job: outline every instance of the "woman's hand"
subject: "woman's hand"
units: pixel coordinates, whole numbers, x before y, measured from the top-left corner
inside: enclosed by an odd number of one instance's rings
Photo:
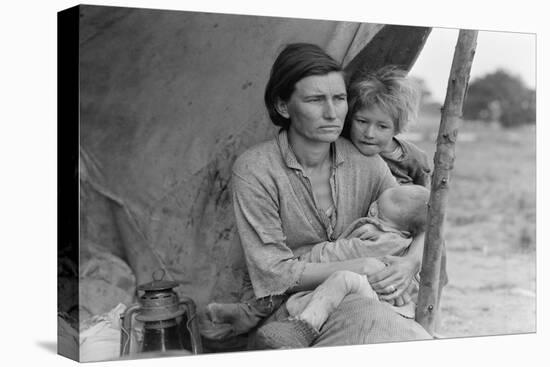
[[[411,300],[410,291],[411,287],[408,288],[408,289],[399,296],[395,297],[397,298],[387,300],[388,303],[394,306],[400,307],[411,302],[412,298]]]
[[[359,274],[367,275],[370,283],[370,276],[376,274],[382,270],[386,268],[386,264],[382,261],[378,259],[374,258],[360,258],[358,259],[352,260],[356,266],[354,271]]]
[[[396,299],[402,295],[408,288],[413,278],[418,271],[419,264],[410,258],[406,257],[391,256],[387,256],[383,258],[383,260],[387,266],[372,275],[368,275],[369,282],[378,295],[380,300],[387,300],[385,301]]]

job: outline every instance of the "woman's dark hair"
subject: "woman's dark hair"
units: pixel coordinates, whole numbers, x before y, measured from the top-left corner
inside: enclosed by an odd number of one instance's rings
[[[331,72],[343,72],[342,66],[317,45],[305,43],[296,43],[287,45],[277,57],[272,67],[269,80],[266,86],[264,97],[265,104],[272,122],[276,125],[288,130],[290,120],[282,116],[277,112],[276,107],[279,98],[284,101],[288,101],[292,94],[296,84],[302,79],[309,76],[318,75],[325,75]]]

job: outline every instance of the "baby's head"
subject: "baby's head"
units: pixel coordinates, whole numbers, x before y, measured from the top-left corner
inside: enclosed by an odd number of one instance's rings
[[[368,217],[377,217],[385,223],[398,230],[411,232],[414,235],[425,230],[427,218],[427,206],[430,194],[429,190],[422,186],[418,185],[402,185],[385,190],[374,203],[370,205]]]
[[[417,84],[411,79],[407,77],[407,72],[391,65],[374,71],[368,71],[355,78],[348,87],[348,113],[341,135],[351,140],[358,149],[365,155],[374,155],[386,150],[394,136],[404,131],[410,121],[416,118],[419,102],[419,93]]]

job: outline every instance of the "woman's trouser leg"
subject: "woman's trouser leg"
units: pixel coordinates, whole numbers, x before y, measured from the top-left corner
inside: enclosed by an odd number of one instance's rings
[[[320,335],[315,342],[313,346],[324,346],[347,345],[402,341],[431,339],[432,337],[417,323],[412,319],[408,319],[398,314],[385,304],[373,299],[366,298],[357,294],[352,294],[345,297],[338,307],[327,319],[320,331]]]

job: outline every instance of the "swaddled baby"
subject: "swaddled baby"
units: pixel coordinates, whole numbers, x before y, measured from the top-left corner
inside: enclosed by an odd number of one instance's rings
[[[370,207],[367,216],[359,219],[352,223],[335,242],[326,242],[312,246],[308,251],[300,256],[301,260],[312,262],[323,262],[340,261],[364,257],[374,258],[380,257],[379,267],[371,269],[371,274],[360,274],[349,271],[337,271],[330,276],[313,291],[297,292],[287,300],[286,307],[290,317],[285,320],[268,323],[258,330],[258,336],[264,344],[269,345],[273,348],[304,347],[311,345],[319,333],[320,328],[348,294],[359,294],[368,298],[379,299],[379,295],[373,290],[367,278],[385,267],[383,260],[386,255],[400,256],[405,255],[414,235],[425,230],[427,215],[427,207],[429,192],[426,188],[416,185],[404,185],[386,190],[380,196]],[[419,284],[414,280],[408,291],[389,304],[395,311],[408,318],[414,318],[414,304],[411,300],[410,293],[416,293]],[[392,293],[397,290],[391,285],[385,293]]]
[[[372,271],[377,272],[384,267],[383,258],[388,255],[401,256],[405,254],[412,241],[413,236],[425,230],[429,191],[421,185],[402,185],[385,190],[376,201],[371,204],[366,217],[359,218],[346,228],[335,242],[325,242],[311,246],[306,246],[295,251],[295,255],[302,261],[318,263],[349,260],[359,258],[379,258],[380,267]],[[368,275],[362,275],[349,271],[338,271],[328,278],[313,291],[300,292],[293,295],[287,300],[287,308],[291,317],[289,321],[270,323],[259,329],[259,337],[279,339],[279,336],[298,335],[295,331],[289,330],[298,324],[300,329],[310,329],[311,337],[306,337],[304,342],[296,346],[308,346],[314,340],[314,336],[331,313],[346,295],[353,293],[359,293],[370,298],[379,298],[372,289],[367,279]],[[207,306],[208,317],[214,324],[219,323],[220,329],[212,328],[206,336],[215,339],[244,333],[256,326],[259,321],[268,315],[263,314],[265,300],[252,299],[247,302],[226,304],[212,303]],[[414,305],[408,294],[404,294],[394,309],[405,317],[414,317]],[[277,346],[277,339],[269,341]]]

